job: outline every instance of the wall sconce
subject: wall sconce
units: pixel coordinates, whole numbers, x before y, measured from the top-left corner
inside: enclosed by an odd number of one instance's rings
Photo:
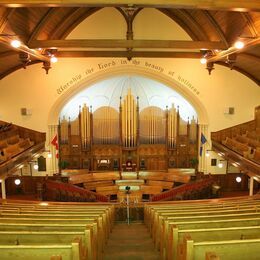
[[[218,166],[219,168],[223,168],[224,164],[223,162],[226,160],[219,160]]]
[[[236,178],[236,182],[239,183],[242,181],[242,178],[238,176]]]
[[[14,184],[15,182],[15,185],[19,186],[21,184],[21,180],[19,179],[15,179]]]
[[[210,151],[213,151],[211,150],[206,150],[206,152],[205,156],[208,157],[210,156]]]

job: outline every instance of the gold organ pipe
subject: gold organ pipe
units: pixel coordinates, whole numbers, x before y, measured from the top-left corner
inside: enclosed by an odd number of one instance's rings
[[[107,145],[107,131],[108,133],[107,129],[108,131],[107,126],[107,106],[105,109],[105,120],[103,120],[104,126],[104,130],[105,142]]]
[[[131,134],[130,143],[131,145],[129,146],[133,147],[133,98],[134,97],[130,96],[130,102],[131,106],[130,117],[131,121],[130,122],[130,128]]]
[[[128,93],[127,101],[128,113],[127,117],[128,131],[128,147],[130,147],[130,141],[131,135],[130,122],[131,116],[130,118],[131,112],[131,108],[130,97],[130,93]]]
[[[153,124],[152,125],[153,129],[152,127],[153,131],[153,145],[154,143],[155,139],[154,141],[155,137],[155,119],[154,112],[152,112],[152,120],[153,118],[152,122]]]
[[[147,117],[148,129],[148,139],[149,141],[147,142],[151,143],[151,137],[150,124],[150,111],[149,109],[149,113]]]
[[[171,148],[173,148],[173,135],[174,121],[173,109],[171,109]]]
[[[124,114],[125,125],[125,145],[127,148],[127,103],[125,99],[124,101],[124,105],[125,109],[124,107],[125,113],[124,112],[125,116]]]
[[[85,137],[84,135],[85,149],[87,146],[87,123],[88,125],[87,118],[87,108],[85,104],[84,109],[84,133]]]
[[[149,132],[150,140],[150,144],[152,144],[152,119],[151,110],[148,111],[150,111],[149,116],[149,128],[150,134]]]
[[[125,99],[122,104],[122,131],[123,129],[122,133],[122,137],[124,146],[126,145],[125,139],[126,131],[125,116]]]
[[[152,145],[154,141],[154,121],[153,123],[154,119],[154,116],[152,110],[151,111],[151,133],[152,137],[151,135],[152,139],[151,137],[152,141]]]
[[[89,135],[88,130],[89,122],[88,118],[89,114],[88,107],[86,107],[85,120],[85,139],[86,145],[85,143],[86,148],[88,144],[88,133]]]
[[[90,111],[88,106],[87,111],[87,127],[86,125],[87,133],[87,145],[90,145]]]
[[[170,149],[171,147],[171,110],[169,110],[168,115],[168,138]]]
[[[134,144],[135,131],[133,130],[135,130],[134,127],[134,120],[135,114],[134,109],[135,111],[134,106],[134,99],[132,95],[132,101],[131,99],[132,107],[132,120],[131,124],[132,128],[131,126],[132,130],[132,139],[131,137],[132,141],[132,147],[136,146]]]
[[[136,145],[136,141],[137,135],[136,137],[137,131],[137,126],[136,128],[137,122],[136,123],[137,119],[136,106],[135,101],[133,98],[133,132],[134,130],[133,143],[135,147]]]

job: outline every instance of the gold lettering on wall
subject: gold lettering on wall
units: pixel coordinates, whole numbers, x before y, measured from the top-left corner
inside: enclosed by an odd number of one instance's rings
[[[199,90],[187,79],[183,76],[171,70],[168,70],[161,65],[162,64],[158,64],[151,62],[145,61],[143,60],[133,59],[129,61],[127,60],[114,60],[106,62],[100,62],[94,67],[92,67],[86,68],[84,72],[75,75],[66,82],[60,85],[60,87],[56,89],[57,94],[60,95],[65,91],[78,83],[83,80],[87,77],[97,72],[103,71],[116,67],[120,67],[132,65],[136,67],[138,66],[139,67],[147,69],[160,74],[164,74],[173,79],[179,82],[182,86],[187,88],[191,91],[196,95],[200,94]]]

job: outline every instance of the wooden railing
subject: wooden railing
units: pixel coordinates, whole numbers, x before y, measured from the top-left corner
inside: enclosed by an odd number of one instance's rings
[[[0,120],[0,124],[2,130],[0,132],[0,142],[5,142],[5,140],[9,140],[17,136],[20,141],[17,145],[18,149],[8,156],[4,155],[1,161],[0,166],[0,175],[6,174],[11,171],[14,170],[17,165],[25,161],[30,159],[34,154],[44,150],[46,137],[45,133],[43,133],[26,128],[10,123],[5,122]],[[8,127],[4,127],[5,125],[9,125]],[[23,142],[27,140],[27,144]],[[3,152],[5,150],[0,150]],[[6,146],[8,147],[12,145]]]
[[[47,180],[45,183],[45,197],[48,196],[50,197],[47,199],[51,199],[55,200],[55,198],[51,198],[51,193],[54,192],[63,192],[67,193],[74,194],[78,193],[82,198],[86,197],[90,199],[92,198],[96,201],[104,202],[108,202],[108,198],[107,197],[97,193],[96,192],[92,192],[82,188],[74,186],[75,185],[59,182],[51,181]]]
[[[254,131],[256,128],[256,120],[254,120],[228,128],[216,132],[212,132],[211,135],[211,139],[218,142],[222,142],[221,141],[226,139],[226,137],[232,138],[238,135],[242,135],[246,133],[248,131]]]
[[[152,197],[151,200],[152,202],[166,200],[173,200],[177,195],[193,191],[198,191],[198,192],[207,187],[211,186],[214,182],[215,181],[213,177],[209,176],[211,177],[204,179],[198,181],[185,184],[177,187],[165,192],[159,194]]]

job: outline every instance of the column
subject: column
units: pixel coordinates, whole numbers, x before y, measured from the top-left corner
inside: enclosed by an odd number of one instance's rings
[[[0,179],[1,183],[2,197],[2,199],[6,199],[6,192],[5,185],[5,181],[3,178],[1,181]]]
[[[249,192],[249,196],[253,196],[254,184],[254,178],[252,175],[250,178]]]

